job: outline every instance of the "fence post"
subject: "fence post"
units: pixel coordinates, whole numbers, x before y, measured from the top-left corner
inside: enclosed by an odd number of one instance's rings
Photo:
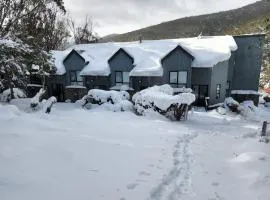
[[[266,136],[267,125],[267,121],[264,121],[263,124],[262,129],[261,136]]]

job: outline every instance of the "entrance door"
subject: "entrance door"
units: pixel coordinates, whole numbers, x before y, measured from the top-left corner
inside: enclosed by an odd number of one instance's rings
[[[52,95],[57,98],[57,101],[62,102],[64,101],[64,89],[63,84],[53,84],[52,87]]]
[[[196,101],[195,104],[199,106],[205,106],[205,97],[209,96],[208,95],[208,85],[192,85],[192,89],[196,97]]]

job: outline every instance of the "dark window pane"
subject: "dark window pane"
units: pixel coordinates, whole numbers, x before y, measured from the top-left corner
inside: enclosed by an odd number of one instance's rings
[[[129,72],[123,72],[123,82],[125,83],[129,83]]]
[[[75,71],[71,71],[70,74],[70,81],[75,82],[76,80],[76,76],[77,76]]]
[[[84,77],[80,76],[80,71],[76,71],[76,75],[78,83],[79,82],[83,82],[83,78]]]
[[[187,82],[187,72],[185,71],[181,71],[179,72],[178,73],[178,84],[186,84]]]
[[[177,84],[177,76],[178,76],[177,72],[170,72],[170,78],[169,76],[170,80],[170,83],[173,84]]]
[[[123,83],[123,81],[122,72],[115,72],[116,79],[116,83]]]

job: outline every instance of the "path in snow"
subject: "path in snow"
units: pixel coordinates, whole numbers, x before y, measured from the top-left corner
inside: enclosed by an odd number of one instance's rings
[[[174,147],[173,156],[173,165],[171,169],[168,174],[165,174],[163,179],[161,183],[152,190],[150,194],[150,199],[157,200],[165,199],[168,200],[178,200],[181,196],[181,194],[190,192],[191,177],[190,167],[192,160],[192,158],[189,146],[191,140],[195,138],[198,135],[194,133],[192,134],[184,134],[183,136],[179,136],[178,140]]]

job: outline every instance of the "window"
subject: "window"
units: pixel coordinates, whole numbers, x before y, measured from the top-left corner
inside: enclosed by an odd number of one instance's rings
[[[129,85],[130,80],[129,76],[129,72],[116,71],[115,74],[115,79],[116,85],[120,85],[127,84]]]
[[[70,71],[70,79],[71,85],[78,85],[83,86],[83,77],[80,76],[80,71]]]
[[[187,72],[185,71],[171,71],[169,75],[170,86],[171,85],[173,87],[186,87],[187,81]]]
[[[219,99],[220,98],[221,88],[221,84],[217,84],[216,93],[216,99]]]

